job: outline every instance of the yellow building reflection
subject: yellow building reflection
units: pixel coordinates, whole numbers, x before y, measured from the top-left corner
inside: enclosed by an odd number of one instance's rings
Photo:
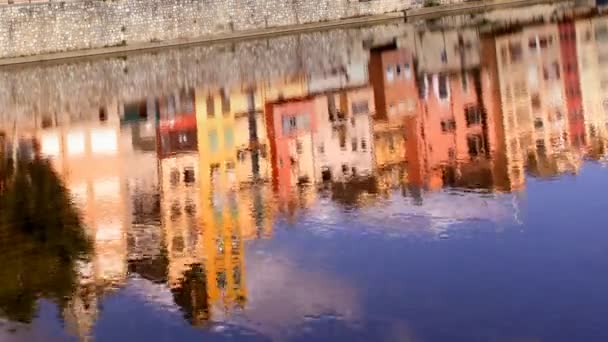
[[[194,90],[194,115],[195,129],[190,125],[180,133],[172,133],[178,137],[167,139],[175,142],[195,141],[195,146],[187,144],[186,150],[177,151],[162,159],[160,176],[163,192],[161,203],[165,219],[163,220],[169,256],[169,282],[176,302],[184,311],[187,319],[194,324],[203,324],[212,319],[214,310],[219,310],[227,314],[236,309],[243,308],[247,300],[244,254],[244,240],[258,238],[270,237],[272,233],[273,213],[270,188],[263,185],[269,180],[271,171],[267,132],[264,120],[264,104],[269,100],[301,94],[305,91],[306,85],[303,79],[297,77],[268,84],[264,83],[230,89],[212,89],[198,88]]]

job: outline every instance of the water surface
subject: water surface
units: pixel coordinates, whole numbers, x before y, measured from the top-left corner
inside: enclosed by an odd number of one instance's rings
[[[607,155],[608,19],[595,9],[544,5],[409,23],[399,22],[220,45],[198,46],[133,55],[0,69],[0,341],[183,341],[208,340],[295,341],[602,341],[608,340],[608,238],[604,189],[608,187]]]

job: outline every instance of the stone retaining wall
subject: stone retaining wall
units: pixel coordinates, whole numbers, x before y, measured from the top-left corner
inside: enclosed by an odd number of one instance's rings
[[[327,21],[401,11],[420,5],[420,0],[102,0],[39,3],[23,5],[0,5],[0,58],[16,57],[76,50],[180,39],[190,39],[232,32]]]
[[[336,71],[348,69],[348,65],[367,65],[369,53],[364,47],[364,42],[372,42],[402,35],[412,28],[403,24],[391,24],[357,29],[343,29],[231,43],[168,49],[153,53],[142,53],[121,57],[77,61],[59,64],[34,64],[0,69],[0,124],[13,122],[17,118],[23,122],[33,122],[46,116],[52,116],[63,122],[76,121],[97,115],[100,108],[116,102],[123,103],[170,94],[180,89],[202,87],[211,89],[243,87],[263,82],[300,77],[311,79],[322,79],[333,76]]]

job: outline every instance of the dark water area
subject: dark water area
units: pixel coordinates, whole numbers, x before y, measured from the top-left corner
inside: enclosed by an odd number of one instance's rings
[[[217,45],[199,46],[114,57],[0,68],[0,341],[518,341],[608,341],[608,218],[604,190],[608,188],[608,19],[599,8],[574,7],[564,3],[510,9],[407,23],[400,22]]]

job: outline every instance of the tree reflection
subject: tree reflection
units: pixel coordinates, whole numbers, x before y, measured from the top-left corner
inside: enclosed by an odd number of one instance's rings
[[[175,303],[180,306],[184,314],[184,318],[193,325],[197,326],[203,324],[209,320],[210,316],[210,308],[207,290],[207,276],[203,265],[197,264],[193,264],[184,274],[178,287],[172,290]]]
[[[55,301],[58,305],[63,306],[74,292],[76,284],[76,261],[87,257],[93,247],[85,234],[79,215],[71,203],[66,189],[48,161],[39,159],[27,160],[23,158],[15,163],[9,158],[0,158],[0,251],[0,308],[0,314],[8,319],[26,323],[31,322],[37,312],[36,301],[42,297]]]

